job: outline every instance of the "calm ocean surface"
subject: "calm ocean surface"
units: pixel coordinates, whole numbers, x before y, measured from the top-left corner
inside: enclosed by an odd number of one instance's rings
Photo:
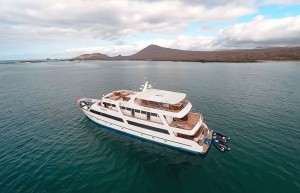
[[[197,63],[175,62],[100,61],[74,62],[59,62],[27,63],[0,63],[0,193],[21,192],[59,192],[63,193],[74,192],[126,192],[130,193],[157,192],[173,192],[227,193],[237,192],[245,193],[266,192],[275,193],[279,192],[290,193],[300,192],[300,62],[232,63]],[[204,113],[206,122],[209,127],[224,133],[232,138],[229,144],[232,150],[223,154],[212,146],[206,156],[196,156],[188,153],[125,136],[97,125],[84,116],[83,112],[77,107],[75,102],[78,97],[100,98],[104,94],[116,89],[137,89],[143,82],[145,76],[157,89],[185,92],[193,105],[193,109]]]

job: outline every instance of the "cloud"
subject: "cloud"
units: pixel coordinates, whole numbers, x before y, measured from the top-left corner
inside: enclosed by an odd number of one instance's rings
[[[95,0],[72,0],[72,2],[56,0],[41,1],[33,0],[2,0],[0,8],[0,23],[1,27],[0,32],[1,35],[0,40],[7,40],[7,34],[4,29],[8,29],[10,37],[25,37],[24,39],[20,38],[19,41],[32,40],[34,36],[39,41],[47,41],[47,38],[56,39],[60,35],[59,41],[66,40],[76,37],[113,41],[123,39],[129,36],[133,36],[144,33],[161,34],[181,34],[192,22],[207,21],[228,21],[255,12],[256,8],[253,1],[246,1],[236,0],[228,2],[225,0],[217,0],[213,3],[201,2],[191,0],[187,1],[148,1],[128,0],[118,1],[114,0],[103,3]]]
[[[151,39],[153,40],[143,41],[137,41],[132,44],[128,45],[123,45],[103,46],[90,47],[76,48],[72,48],[66,49],[66,52],[75,56],[81,54],[95,53],[99,53],[106,54],[110,56],[125,55],[130,55],[135,53],[139,51],[147,46],[151,44],[154,44],[167,47],[171,47],[173,40],[157,39]]]
[[[217,36],[178,36],[172,40],[157,39],[145,41],[138,41],[130,45],[118,45],[106,47],[100,47],[68,49],[67,52],[77,54],[100,52],[112,56],[120,54],[125,55],[129,55],[137,52],[151,44],[156,44],[165,47],[186,50],[214,50],[219,49],[242,48],[269,47],[267,46],[292,46],[299,45],[300,39],[300,15],[295,17],[288,17],[280,19],[269,19],[259,15],[247,23],[237,24],[228,27],[221,30]]]
[[[262,16],[258,16],[249,22],[248,23],[236,24],[225,29],[221,31],[219,36],[216,41],[217,43],[222,44],[223,47],[242,47],[265,46],[278,46],[295,45],[299,45],[300,39],[300,15],[294,17],[289,17],[278,19],[269,19]]]
[[[15,53],[20,47],[28,53],[46,53],[54,47],[60,49],[53,52],[67,49],[67,54],[77,54],[99,52],[111,55],[130,55],[151,44],[155,44],[178,49],[201,50],[208,50],[225,48],[288,45],[295,45],[299,40],[299,16],[279,19],[271,19],[259,16],[246,23],[232,24],[243,16],[257,14],[260,6],[271,5],[289,5],[300,4],[300,0],[212,0],[208,1],[190,0],[113,0],[109,1],[87,0],[75,0],[69,1],[53,0],[42,1],[34,0],[0,0],[0,56],[4,53]],[[191,26],[198,28],[190,35]],[[226,25],[232,25],[221,29],[218,35],[217,30]],[[213,34],[205,37],[200,34]],[[44,50],[35,50],[43,46]]]
[[[102,46],[93,47],[75,48],[70,48],[66,50],[66,52],[75,56],[77,55],[91,53],[99,53],[106,54],[110,56],[115,56],[120,54],[123,55],[130,55],[135,53],[141,50],[151,44],[155,44],[160,46],[185,50],[207,50],[216,49],[217,47],[213,45],[214,39],[214,37],[202,37],[178,36],[175,40],[156,39],[145,41],[138,41],[130,45],[124,45]]]
[[[180,49],[187,50],[191,50],[195,51],[200,50],[210,50],[215,49],[218,47],[213,44],[215,37],[211,36],[199,36],[195,37],[185,36],[180,36],[175,39],[175,40],[170,46],[170,47]]]
[[[291,5],[300,4],[300,0],[262,0],[260,3],[263,5],[268,5],[272,4],[279,5]]]

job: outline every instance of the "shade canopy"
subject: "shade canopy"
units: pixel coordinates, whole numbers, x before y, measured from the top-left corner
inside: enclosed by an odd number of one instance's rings
[[[169,91],[153,89],[149,89],[145,91],[140,93],[136,96],[136,98],[144,100],[156,102],[163,103],[172,104],[172,105],[176,104],[180,102],[186,98],[186,94],[184,93],[173,92]]]

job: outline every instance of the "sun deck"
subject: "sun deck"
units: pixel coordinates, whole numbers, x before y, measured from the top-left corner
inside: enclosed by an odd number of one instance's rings
[[[138,99],[160,103],[169,104],[174,105],[184,100],[186,96],[186,94],[184,93],[175,92],[163,90],[153,89],[148,89],[141,92],[135,97]]]
[[[172,123],[169,125],[172,127],[174,127],[187,130],[192,130],[201,118],[202,121],[203,119],[203,115],[199,113],[197,113],[189,112],[186,116],[180,119],[178,118],[174,118]]]
[[[123,91],[114,91],[113,93],[106,97],[107,99],[119,101],[129,101],[131,97],[131,96],[136,94],[135,92],[126,90],[121,90]]]
[[[182,101],[178,103],[173,105],[169,104],[156,102],[143,100],[137,98],[136,100],[135,98],[135,103],[141,106],[155,109],[164,110],[164,111],[177,112],[181,111],[184,107],[186,107],[189,102],[187,101]]]

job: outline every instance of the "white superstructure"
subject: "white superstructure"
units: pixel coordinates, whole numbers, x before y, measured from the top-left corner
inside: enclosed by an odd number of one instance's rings
[[[203,121],[203,115],[199,113],[195,113],[191,112],[192,105],[189,101],[185,100],[187,94],[162,90],[153,89],[146,81],[140,92],[125,90],[121,90],[115,91],[103,96],[102,99],[96,99],[82,98],[77,101],[78,105],[91,120],[97,123],[116,130],[145,139],[194,153],[206,153],[210,145],[212,137],[212,133],[211,132]]]

